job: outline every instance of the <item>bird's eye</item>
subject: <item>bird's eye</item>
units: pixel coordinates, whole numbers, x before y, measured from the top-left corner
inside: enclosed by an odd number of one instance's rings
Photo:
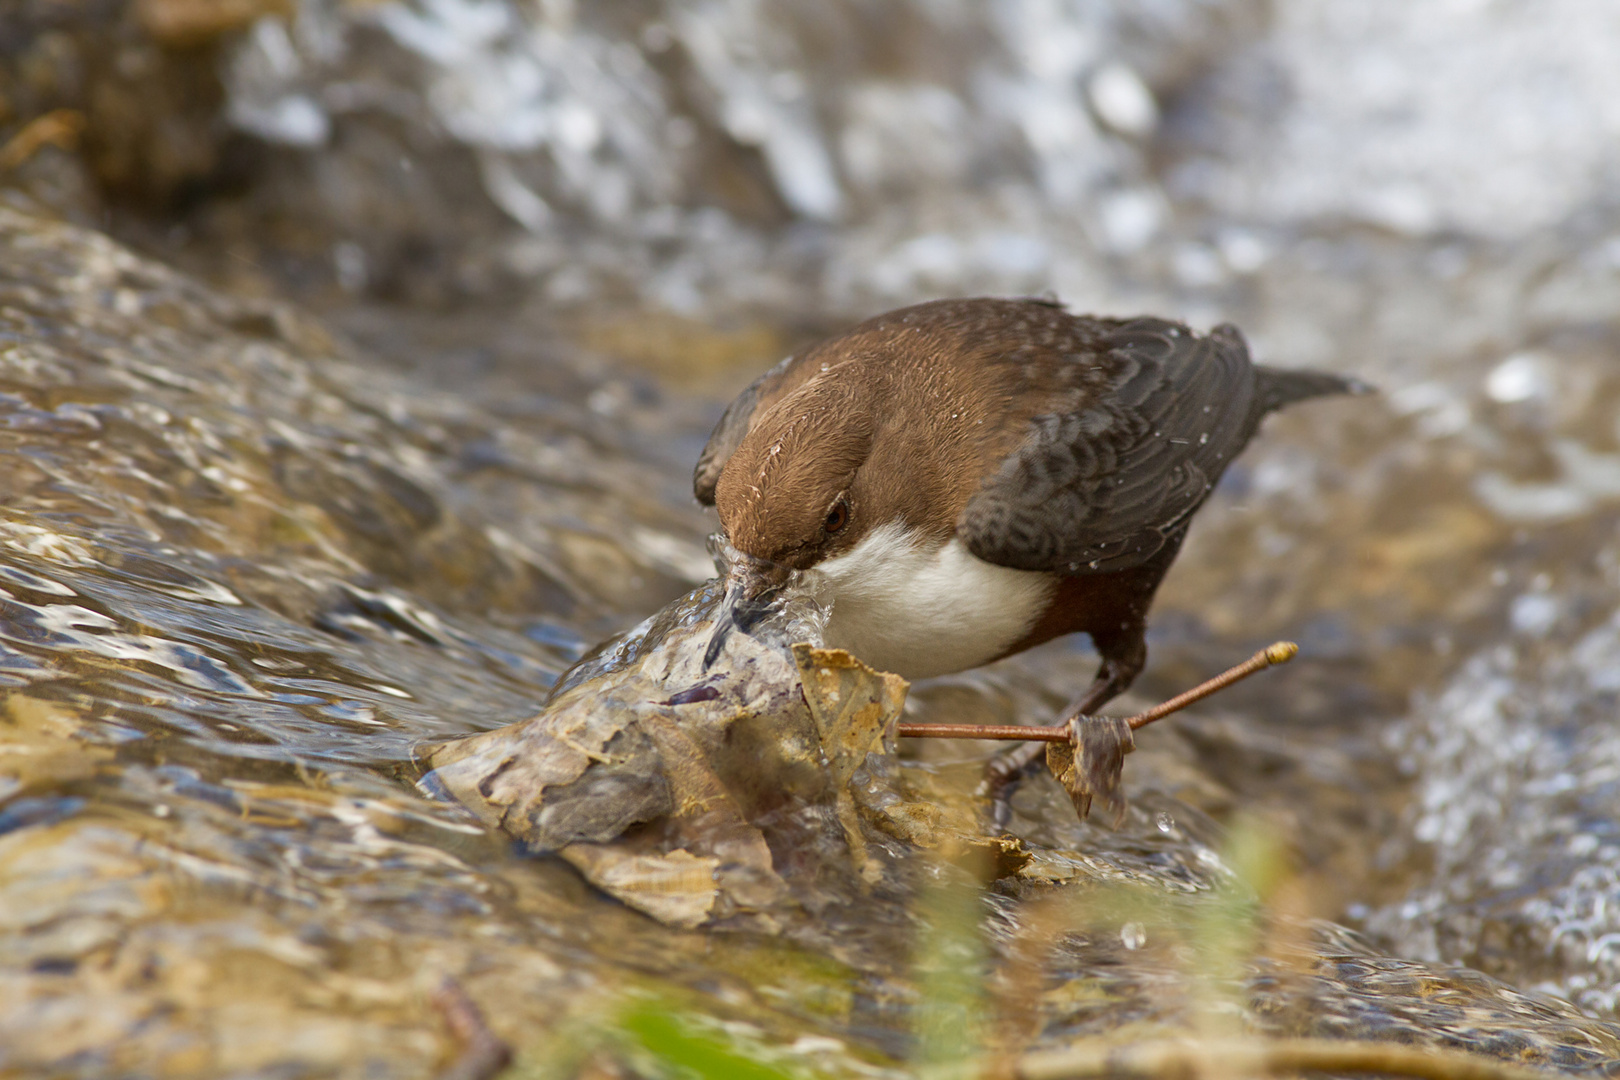
[[[845,527],[849,519],[850,512],[847,502],[841,498],[832,507],[824,521],[824,530],[829,534],[835,534]]]

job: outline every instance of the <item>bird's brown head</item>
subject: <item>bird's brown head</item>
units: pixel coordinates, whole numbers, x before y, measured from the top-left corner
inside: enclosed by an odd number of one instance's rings
[[[876,427],[871,408],[844,382],[814,379],[767,410],[753,424],[724,467],[716,485],[715,502],[726,537],[738,553],[728,570],[725,593],[704,660],[705,669],[714,662],[733,628],[749,634],[770,609],[794,570],[805,570],[854,546],[873,525],[863,513],[861,471],[870,456]]]
[[[847,383],[815,379],[767,410],[752,426],[723,469],[716,487],[716,508],[729,541],[738,550],[765,562],[800,571],[853,547],[873,525],[864,511],[860,473],[871,453],[876,425],[869,402],[862,402]]]

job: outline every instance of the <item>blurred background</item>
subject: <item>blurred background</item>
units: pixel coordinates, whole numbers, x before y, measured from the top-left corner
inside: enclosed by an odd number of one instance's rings
[[[892,306],[954,294],[1055,294],[1077,311],[1236,322],[1264,362],[1350,372],[1381,387],[1379,398],[1313,403],[1277,417],[1220,486],[1159,599],[1142,698],[1175,691],[1278,636],[1300,640],[1303,660],[1153,734],[1126,773],[1180,820],[1228,823],[1241,810],[1274,824],[1310,897],[1298,910],[1353,927],[1394,958],[1466,964],[1612,1020],[1620,984],[1620,291],[1620,7],[1607,0],[595,0],[9,0],[0,7],[0,195],[7,217],[4,522],[16,605],[0,628],[0,677],[80,717],[72,738],[120,747],[118,764],[0,787],[36,799],[15,827],[77,830],[107,804],[216,812],[243,781],[327,784],[340,801],[277,804],[339,870],[306,885],[325,935],[376,903],[353,805],[394,807],[413,741],[521,719],[584,646],[653,612],[710,573],[687,471],[725,401],[759,371],[817,336]],[[915,688],[912,708],[942,718],[1036,716],[1090,678],[1084,643],[1060,643],[980,673]],[[517,872],[491,854],[448,877],[434,839],[409,888],[468,912]],[[241,817],[191,844],[273,894],[290,871],[256,863],[276,826]],[[447,965],[535,995],[551,974],[500,967],[474,930],[434,923]],[[213,937],[175,938],[167,907],[134,898],[96,917],[166,927],[163,947],[213,958]],[[360,963],[317,937],[266,954],[314,973]],[[55,924],[88,894],[68,888],[20,930]],[[56,220],[108,235],[153,263],[109,252]],[[217,585],[244,606],[204,617],[200,605]],[[84,842],[85,874],[110,874],[108,848]],[[535,868],[522,888],[581,901]],[[64,594],[108,625],[63,619]],[[330,1036],[362,1061],[361,1025]],[[0,851],[0,886],[32,866]],[[140,475],[174,482],[159,499]]]
[[[592,331],[630,336],[625,310],[711,338],[717,326],[772,334],[944,294],[1053,292],[1084,310],[1154,308],[1203,322],[1241,315],[1265,354],[1300,364],[1348,363],[1380,379],[1404,367],[1400,353],[1514,348],[1526,316],[1516,295],[1457,319],[1459,294],[1481,275],[1535,277],[1540,317],[1596,317],[1613,266],[1620,90],[1612,62],[1618,15],[1597,0],[1373,2],[1227,0],[775,3],[767,0],[680,3],[469,0],[14,0],[0,22],[6,181],[67,216],[133,239],[240,291],[275,290],[321,306],[384,302],[421,310],[494,303],[542,315],[579,314]],[[1359,275],[1357,291],[1318,283]]]

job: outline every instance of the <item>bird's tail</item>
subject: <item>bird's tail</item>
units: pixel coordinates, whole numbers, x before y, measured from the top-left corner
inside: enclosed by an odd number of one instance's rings
[[[1374,392],[1374,387],[1356,378],[1313,371],[1280,369],[1256,364],[1257,384],[1257,404],[1262,415],[1278,409],[1297,401],[1319,396],[1338,394],[1368,394]]]

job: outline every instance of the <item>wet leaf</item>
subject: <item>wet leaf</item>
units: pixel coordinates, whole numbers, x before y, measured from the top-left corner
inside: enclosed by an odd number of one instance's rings
[[[623,902],[667,924],[690,929],[707,921],[720,894],[715,878],[721,862],[715,858],[700,858],[681,848],[666,854],[637,854],[625,848],[602,844],[576,843],[559,853],[599,888]]]
[[[903,707],[908,683],[897,675],[877,672],[845,651],[821,649],[806,643],[794,644],[793,653],[802,683],[803,695],[814,720],[829,769],[829,781],[833,789],[839,819],[859,872],[869,880],[875,880],[880,871],[870,860],[857,812],[855,795],[850,786],[853,775],[870,754],[894,754],[893,725]]]
[[[1128,805],[1120,789],[1124,756],[1134,749],[1133,733],[1123,718],[1112,716],[1083,716],[1073,722],[1075,742],[1050,742],[1046,748],[1046,760],[1049,770],[1069,795],[1080,818],[1088,818],[1094,797],[1112,811],[1112,822],[1116,828],[1123,822]]]

